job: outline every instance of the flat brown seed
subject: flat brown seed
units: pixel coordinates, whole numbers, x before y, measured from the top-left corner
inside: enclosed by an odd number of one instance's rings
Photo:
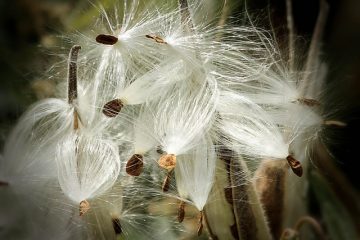
[[[113,228],[115,232],[116,235],[120,235],[122,233],[122,229],[121,225],[120,220],[119,218],[112,218],[112,222]]]
[[[124,105],[120,99],[115,99],[106,103],[103,108],[103,114],[107,116],[108,117],[114,117],[118,115]]]
[[[113,45],[117,43],[118,39],[117,37],[110,35],[103,34],[99,34],[96,38],[96,42],[107,45]]]
[[[167,175],[164,180],[162,186],[162,190],[163,192],[167,192],[169,190],[171,181],[172,171],[169,171],[167,174]]]
[[[319,106],[320,104],[320,102],[314,99],[304,98],[300,98],[296,100],[298,101],[298,102],[305,105],[312,107],[313,106]]]
[[[149,34],[145,35],[146,37],[152,39],[158,43],[165,44],[167,44],[167,42],[162,38],[153,34]]]
[[[143,169],[143,156],[139,154],[134,154],[127,162],[126,167],[126,171],[129,175],[134,176],[138,176],[142,173]]]
[[[79,216],[83,216],[90,208],[90,203],[86,200],[84,200],[80,202],[79,209]]]
[[[178,217],[177,215],[178,221],[179,223],[183,222],[185,215],[185,202],[183,201],[181,201],[179,205],[178,212]]]
[[[159,166],[169,171],[173,170],[175,168],[176,164],[176,155],[172,154],[165,154],[167,155],[162,155],[158,161]]]
[[[344,122],[336,120],[325,120],[324,123],[325,125],[333,127],[337,127],[342,128],[347,126],[348,125]]]
[[[286,159],[293,172],[299,177],[301,177],[303,173],[303,169],[301,164],[300,161],[297,160],[290,155],[289,154]]]

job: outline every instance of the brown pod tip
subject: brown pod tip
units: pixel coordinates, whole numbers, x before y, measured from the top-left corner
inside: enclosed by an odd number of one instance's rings
[[[172,154],[164,154],[166,155],[162,155],[158,161],[159,166],[169,171],[173,170],[175,168],[176,164],[176,155]]]
[[[79,216],[83,216],[90,208],[90,203],[86,200],[84,200],[80,202],[79,209]]]
[[[143,169],[143,156],[140,154],[134,154],[127,162],[126,166],[126,170],[127,174],[131,175],[132,176],[138,176],[142,173]]]
[[[144,36],[148,37],[146,38],[153,39],[155,42],[163,44],[167,44],[167,42],[162,38],[154,34],[148,34]]]
[[[0,187],[4,186],[8,186],[9,184],[9,183],[4,181],[0,181]]]
[[[120,220],[119,218],[112,218],[112,222],[113,228],[115,232],[116,235],[120,235],[122,233],[122,229],[121,225]]]
[[[199,237],[202,233],[203,227],[203,211],[200,211],[200,214],[198,224],[197,234]]]
[[[107,116],[108,117],[112,117],[110,118],[117,116],[121,110],[124,105],[120,99],[115,99],[106,103],[103,108],[103,114]]]
[[[162,186],[162,190],[163,192],[167,192],[168,191],[170,187],[171,179],[172,171],[169,171],[167,174],[167,175],[164,180]]]
[[[183,201],[181,201],[178,208],[178,214],[177,218],[179,223],[183,222],[185,215],[185,202]]]
[[[303,169],[300,162],[290,155],[286,157],[286,159],[293,172],[299,177],[301,177],[303,173]]]
[[[110,35],[103,34],[99,34],[96,38],[96,42],[106,45],[113,45],[117,43],[118,39],[117,37]]]

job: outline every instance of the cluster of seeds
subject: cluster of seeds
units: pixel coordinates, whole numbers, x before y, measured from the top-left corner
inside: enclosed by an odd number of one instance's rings
[[[270,160],[285,164],[286,171],[301,177],[306,172],[305,163],[309,160],[306,152],[319,137],[325,125],[344,126],[342,122],[331,119],[323,111],[321,100],[323,72],[317,72],[321,64],[317,54],[312,55],[316,63],[310,68],[295,70],[292,63],[282,58],[274,40],[264,32],[251,25],[241,27],[229,25],[216,26],[204,16],[198,17],[202,12],[201,2],[188,4],[186,0],[180,0],[179,9],[161,8],[152,12],[136,12],[137,1],[124,7],[122,21],[118,10],[112,18],[103,12],[104,25],[95,24],[94,36],[76,38],[77,45],[71,48],[68,61],[67,98],[46,99],[32,105],[20,120],[7,141],[1,161],[0,176],[0,194],[8,194],[17,206],[11,213],[12,218],[0,223],[5,235],[14,230],[20,218],[27,222],[21,227],[27,235],[26,240],[53,236],[57,239],[113,239],[122,234],[129,239],[176,239],[182,225],[172,232],[172,216],[147,215],[151,204],[156,204],[163,198],[179,199],[177,220],[180,224],[187,217],[186,206],[193,205],[198,213],[197,234],[201,235],[206,221],[208,231],[220,239],[228,239],[215,230],[216,220],[206,219],[215,208],[206,208],[212,200],[225,196],[236,216],[236,209],[247,209],[243,216],[250,218],[254,207],[246,206],[255,199],[250,190],[235,188],[248,183],[256,169],[261,169],[263,162]],[[250,226],[247,231],[254,230],[249,239],[267,239]],[[246,234],[242,228],[232,229],[232,237]],[[161,228],[150,227],[152,223],[165,221]],[[221,183],[218,176],[223,170],[226,182]],[[157,235],[153,232],[166,232],[166,237]],[[246,194],[246,198],[240,199],[235,194]],[[148,221],[146,228],[139,219]],[[29,222],[36,222],[36,227],[30,226]],[[215,188],[219,188],[221,193],[216,194]],[[224,214],[216,209],[218,215]]]

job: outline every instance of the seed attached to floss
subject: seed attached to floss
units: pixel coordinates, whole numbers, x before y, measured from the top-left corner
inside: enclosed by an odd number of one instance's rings
[[[177,215],[178,221],[179,223],[183,222],[185,215],[185,203],[184,201],[180,201],[180,202],[178,210],[178,217]]]
[[[79,209],[79,215],[80,217],[84,215],[90,208],[90,203],[86,200],[84,200],[80,202]]]
[[[325,120],[324,123],[324,125],[333,127],[337,127],[342,128],[347,126],[347,124],[343,122],[335,120]]]
[[[167,44],[167,42],[162,38],[153,34],[149,34],[145,35],[147,38],[152,39],[156,42],[162,44]]]
[[[297,102],[302,103],[300,104],[306,105],[310,107],[315,106],[319,106],[320,104],[320,102],[314,99],[303,98],[299,98],[298,100],[297,98]]]
[[[203,211],[200,211],[198,225],[197,234],[199,237],[202,233],[203,227]]]
[[[119,218],[112,218],[112,222],[113,228],[115,232],[116,235],[120,235],[122,233],[122,229],[121,225],[120,220]]]
[[[303,169],[300,162],[290,155],[286,157],[286,159],[293,172],[299,177],[301,177],[303,173]]]
[[[127,162],[126,167],[126,171],[129,175],[134,176],[138,176],[142,173],[143,169],[143,156],[140,154],[134,154]]]
[[[103,34],[99,34],[96,38],[96,42],[106,45],[113,45],[117,43],[118,42],[118,38],[114,36],[110,35]]]
[[[161,156],[158,162],[159,166],[167,170],[168,172],[166,177],[164,180],[162,187],[163,192],[167,192],[170,186],[171,177],[174,167],[175,169],[176,163],[176,155],[172,154],[166,154]]]
[[[176,155],[172,154],[164,154],[166,155],[162,155],[158,161],[159,166],[169,171],[173,170],[175,168],[176,164]]]
[[[112,117],[110,118],[117,116],[121,110],[124,105],[122,101],[119,99],[115,99],[106,103],[103,108],[103,114],[107,116],[108,117]]]

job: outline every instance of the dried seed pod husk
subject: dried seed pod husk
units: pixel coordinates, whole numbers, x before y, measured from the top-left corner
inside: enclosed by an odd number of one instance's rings
[[[119,113],[124,105],[122,101],[119,99],[115,99],[106,103],[103,108],[103,114],[107,116],[108,117],[116,117]]]
[[[275,239],[279,239],[282,233],[283,229],[282,224],[284,220],[284,215],[285,209],[284,205],[286,190],[286,186],[288,171],[288,163],[284,160],[268,160],[264,159],[258,169],[257,169],[253,178],[255,182],[257,194],[258,194],[263,208],[265,212],[269,225],[270,230]]]
[[[295,158],[290,155],[286,157],[286,159],[293,172],[299,177],[301,177],[303,174],[303,169],[301,164],[300,161],[296,160]]]
[[[126,171],[129,175],[134,176],[138,176],[142,173],[143,169],[143,155],[139,154],[134,154],[127,162],[126,167]]]
[[[176,164],[176,155],[172,154],[168,154],[161,156],[158,162],[159,166],[169,171],[173,170],[175,168]]]
[[[96,38],[96,42],[106,45],[113,45],[117,43],[118,42],[118,38],[114,36],[110,35],[103,34],[99,34]]]
[[[86,200],[84,200],[80,202],[79,207],[79,216],[83,216],[90,208],[90,203]]]

